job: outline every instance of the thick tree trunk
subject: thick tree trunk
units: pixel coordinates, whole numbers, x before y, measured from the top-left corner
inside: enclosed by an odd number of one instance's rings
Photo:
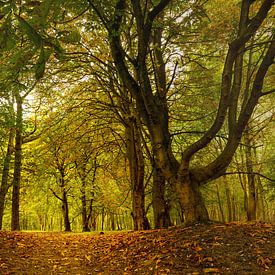
[[[154,217],[154,222],[155,228],[159,229],[160,228],[168,228],[172,224],[170,219],[169,208],[169,203],[166,201],[165,196],[165,179],[162,175],[160,170],[155,168],[154,170],[153,179],[152,197],[152,201]]]
[[[12,209],[11,226],[11,230],[20,230],[19,215],[19,211],[20,189],[21,176],[22,160],[22,132],[23,114],[22,99],[20,95],[16,95],[16,103],[17,107],[16,116],[16,127],[15,146],[15,150],[14,169],[12,185],[13,189],[12,194]]]
[[[0,189],[0,231],[2,228],[3,218],[5,203],[5,198],[9,188],[10,187],[8,181],[10,164],[13,151],[14,133],[14,129],[10,129],[8,142],[6,154],[4,160],[3,168],[2,173],[2,177]]]
[[[144,158],[141,146],[141,142],[139,132],[135,118],[131,118],[133,119],[129,122],[125,132],[126,133],[127,151],[127,156],[129,163],[130,177],[132,192],[132,216],[134,224],[134,230],[144,230],[149,229],[149,226],[145,211],[145,201],[144,178]]]
[[[196,182],[192,182],[190,179],[186,178],[176,182],[176,189],[179,196],[180,204],[183,210],[184,214],[184,222],[186,225],[190,225],[198,222],[202,222],[204,223],[209,221],[209,217],[208,212],[205,205],[199,189],[199,184]]]

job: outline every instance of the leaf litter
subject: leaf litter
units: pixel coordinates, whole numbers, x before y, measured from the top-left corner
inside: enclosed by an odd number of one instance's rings
[[[275,274],[275,225],[261,222],[245,223],[235,222],[226,224],[212,223],[207,225],[199,224],[189,227],[175,227],[159,230],[119,232],[110,234],[106,233],[104,235],[96,233],[87,234],[75,233],[45,233],[0,231],[0,274],[6,275],[13,274],[118,274],[240,274]]]

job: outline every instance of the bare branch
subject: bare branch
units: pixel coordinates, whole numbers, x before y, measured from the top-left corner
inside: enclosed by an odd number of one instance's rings
[[[61,201],[63,201],[63,199],[58,196],[55,191],[51,188],[48,189],[53,193],[53,194],[55,197]]]
[[[260,173],[256,172],[251,173],[247,172],[240,171],[236,172],[227,172],[222,174],[225,175],[232,175],[239,174],[252,175],[256,175],[263,178],[267,179],[268,181],[275,182],[275,179],[270,178]]]

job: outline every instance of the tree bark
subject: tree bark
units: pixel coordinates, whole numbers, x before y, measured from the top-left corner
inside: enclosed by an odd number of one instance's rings
[[[22,142],[23,138],[22,138],[23,116],[23,108],[22,104],[23,104],[21,96],[18,94],[15,95],[17,111],[16,112],[16,120],[15,143],[15,151],[14,168],[12,185],[13,189],[12,194],[12,209],[11,226],[11,230],[20,230],[19,213],[20,190],[21,177],[22,161]]]
[[[82,231],[84,232],[88,232],[91,230],[90,227],[93,211],[93,207],[94,193],[92,189],[93,189],[96,177],[96,172],[98,167],[97,162],[97,156],[94,157],[93,165],[89,168],[87,166],[91,156],[91,154],[83,154],[79,162],[75,161],[76,168],[78,173],[78,175],[81,181],[81,186],[80,190],[81,194],[80,198],[82,207],[81,206],[82,226]],[[92,170],[93,170],[93,172],[91,181],[89,181],[91,190],[90,192],[87,192],[87,183],[86,181],[87,177]],[[90,193],[90,199],[88,199],[88,193]]]
[[[260,177],[257,177],[257,190],[259,199],[258,200],[258,205],[257,209],[258,213],[258,218],[259,216],[261,220],[266,221],[266,212],[265,205],[264,194],[264,190],[261,181]]]
[[[141,139],[135,116],[134,116],[129,119],[125,130],[126,140],[126,144],[127,156],[129,163],[130,179],[131,183],[132,195],[132,216],[134,224],[134,230],[143,230],[148,229],[148,221],[146,217],[145,208],[145,201],[144,178],[144,158],[141,146]]]
[[[82,231],[84,232],[88,232],[90,231],[88,218],[87,211],[86,195],[85,192],[81,191],[82,193],[81,197],[82,209],[81,213],[82,217]]]
[[[169,212],[169,203],[165,198],[165,190],[166,188],[165,183],[165,179],[162,175],[160,170],[155,168],[153,173],[153,177],[152,198],[152,202],[154,218],[154,224],[156,229],[165,228],[167,228],[172,225]]]
[[[66,232],[70,232],[71,230],[71,226],[69,216],[69,209],[67,196],[67,192],[64,187],[62,191],[62,210],[64,222],[64,227]]]
[[[200,222],[204,223],[209,221],[209,215],[205,205],[201,194],[199,189],[199,185],[197,182],[191,181],[188,177],[184,177],[182,178],[176,182],[176,187],[177,191],[180,201],[180,203],[184,213],[184,221],[185,225],[191,225],[195,223]]]
[[[59,186],[61,190],[61,196],[57,195],[54,190],[50,188],[50,189],[55,197],[59,200],[61,201],[61,205],[63,221],[64,231],[66,231],[70,232],[71,230],[71,228],[69,216],[69,207],[67,193],[65,182],[65,171],[64,164],[63,162],[59,163],[58,164],[58,160],[56,157],[57,168],[59,172],[59,176],[58,180],[59,182]]]
[[[252,150],[252,146],[251,141],[249,135],[249,126],[247,126],[246,129],[244,136],[245,145],[245,155],[246,161],[247,179],[248,194],[247,203],[247,220],[249,221],[256,220],[256,205],[257,207],[256,198],[256,190],[255,179],[255,175],[253,172],[253,167]]]
[[[227,217],[227,221],[230,222],[232,221],[232,202],[231,193],[229,188],[228,183],[226,176],[224,176],[224,182],[226,198],[227,212],[228,213]]]
[[[219,186],[220,185],[216,184],[216,191],[218,202],[220,212],[221,216],[221,219],[224,224],[225,221],[225,217],[223,209],[221,200],[220,195]]]
[[[4,160],[1,183],[0,190],[0,231],[2,228],[3,218],[5,203],[5,198],[10,186],[9,187],[8,179],[9,175],[11,158],[13,153],[14,132],[14,130],[12,127],[9,132],[9,136],[6,154]]]

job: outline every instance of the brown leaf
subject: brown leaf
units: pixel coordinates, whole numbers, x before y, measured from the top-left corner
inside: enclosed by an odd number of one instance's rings
[[[272,263],[272,262],[269,258],[265,258],[261,256],[257,258],[257,261],[258,265],[266,269],[269,269],[269,265],[273,264]]]
[[[91,261],[91,256],[89,255],[85,255],[85,257],[90,264]]]
[[[205,273],[220,273],[221,271],[217,268],[204,268],[203,271]]]
[[[198,252],[203,250],[202,247],[201,247],[197,245],[197,247],[196,245],[193,249]]]

